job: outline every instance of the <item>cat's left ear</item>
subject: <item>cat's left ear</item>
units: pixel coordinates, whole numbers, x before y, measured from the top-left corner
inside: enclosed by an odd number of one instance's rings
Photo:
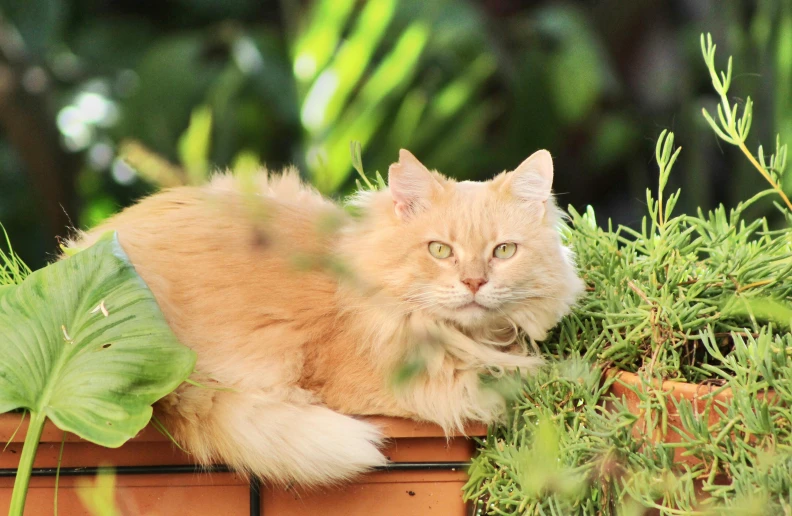
[[[414,155],[405,149],[401,149],[399,153],[399,161],[390,166],[389,171],[388,183],[390,192],[393,199],[395,212],[400,219],[404,220],[408,219],[415,214],[428,208],[431,198],[436,190],[441,188],[436,178]]]
[[[506,174],[506,184],[510,189],[512,194],[525,202],[541,206],[543,215],[546,202],[551,198],[553,175],[553,163],[550,153],[546,150],[539,150],[526,159],[513,171]]]

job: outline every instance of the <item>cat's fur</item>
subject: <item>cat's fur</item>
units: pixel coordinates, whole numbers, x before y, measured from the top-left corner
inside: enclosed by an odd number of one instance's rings
[[[301,182],[296,171],[288,168],[282,175],[261,174],[252,185],[230,176],[218,176],[207,186],[175,188],[152,196],[127,209],[72,243],[78,247],[88,245],[104,232],[114,229],[137,271],[148,284],[178,339],[198,353],[195,379],[211,388],[184,385],[157,404],[157,414],[176,439],[202,463],[224,462],[239,470],[275,481],[317,484],[341,480],[387,462],[378,450],[381,437],[376,427],[344,414],[383,414],[435,422],[448,431],[461,429],[466,421],[497,422],[506,407],[501,395],[482,384],[481,376],[519,368],[527,374],[542,361],[527,353],[520,335],[539,340],[565,314],[583,287],[558,233],[560,215],[551,196],[552,161],[548,152],[539,151],[513,171],[486,182],[455,182],[427,169],[406,150],[389,170],[389,190],[359,193],[352,203],[359,214],[354,217]],[[426,246],[434,240],[451,245],[454,254],[446,259],[433,258]],[[518,251],[509,259],[493,258],[493,247],[503,242],[516,242]],[[486,280],[475,295],[462,280]]]

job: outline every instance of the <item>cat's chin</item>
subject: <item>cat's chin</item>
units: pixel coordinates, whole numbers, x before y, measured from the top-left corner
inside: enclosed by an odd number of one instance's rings
[[[464,327],[479,327],[487,324],[493,317],[495,312],[491,309],[474,302],[471,302],[461,306],[452,308],[444,308],[443,317]]]

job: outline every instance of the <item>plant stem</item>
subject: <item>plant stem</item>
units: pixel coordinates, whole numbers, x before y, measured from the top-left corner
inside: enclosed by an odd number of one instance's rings
[[[778,184],[777,185],[753,155],[743,142],[738,142],[738,146],[752,164],[770,184],[775,191],[781,196],[790,211],[792,211],[792,203],[783,191]]]
[[[663,209],[663,193],[662,189],[658,189],[658,230],[661,234],[664,226]]]
[[[63,432],[62,440],[58,457],[58,459],[55,479],[54,502],[53,515],[58,516],[58,497],[59,479],[63,453],[65,446],[65,441],[67,432]]]
[[[9,512],[9,516],[22,516],[23,514],[33,464],[46,417],[43,412],[30,412],[31,417],[19,462],[13,490]]]

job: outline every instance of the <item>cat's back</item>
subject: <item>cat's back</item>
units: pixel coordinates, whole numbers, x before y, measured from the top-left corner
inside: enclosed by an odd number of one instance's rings
[[[106,231],[118,231],[122,244],[126,240],[133,248],[149,241],[158,249],[163,238],[172,243],[168,248],[181,254],[195,246],[205,250],[220,242],[250,243],[237,251],[268,255],[284,247],[297,247],[317,252],[332,240],[330,232],[345,221],[346,215],[342,209],[302,182],[296,170],[288,169],[282,174],[269,174],[263,171],[248,179],[225,175],[216,176],[208,185],[196,187],[180,187],[166,190],[146,198],[117,214],[82,236],[77,246],[83,247],[91,244]],[[176,249],[177,244],[182,246],[182,252]]]
[[[337,281],[320,266],[330,256],[336,232],[347,222],[344,210],[301,183],[296,171],[288,170],[282,176],[261,174],[248,180],[222,175],[203,187],[181,187],[157,193],[126,209],[83,236],[75,245],[85,247],[107,231],[116,231],[120,242],[138,272],[150,287],[170,324],[182,340],[192,346],[219,348],[218,340],[243,341],[242,336],[264,331],[279,334],[289,327],[331,321],[335,315]]]

